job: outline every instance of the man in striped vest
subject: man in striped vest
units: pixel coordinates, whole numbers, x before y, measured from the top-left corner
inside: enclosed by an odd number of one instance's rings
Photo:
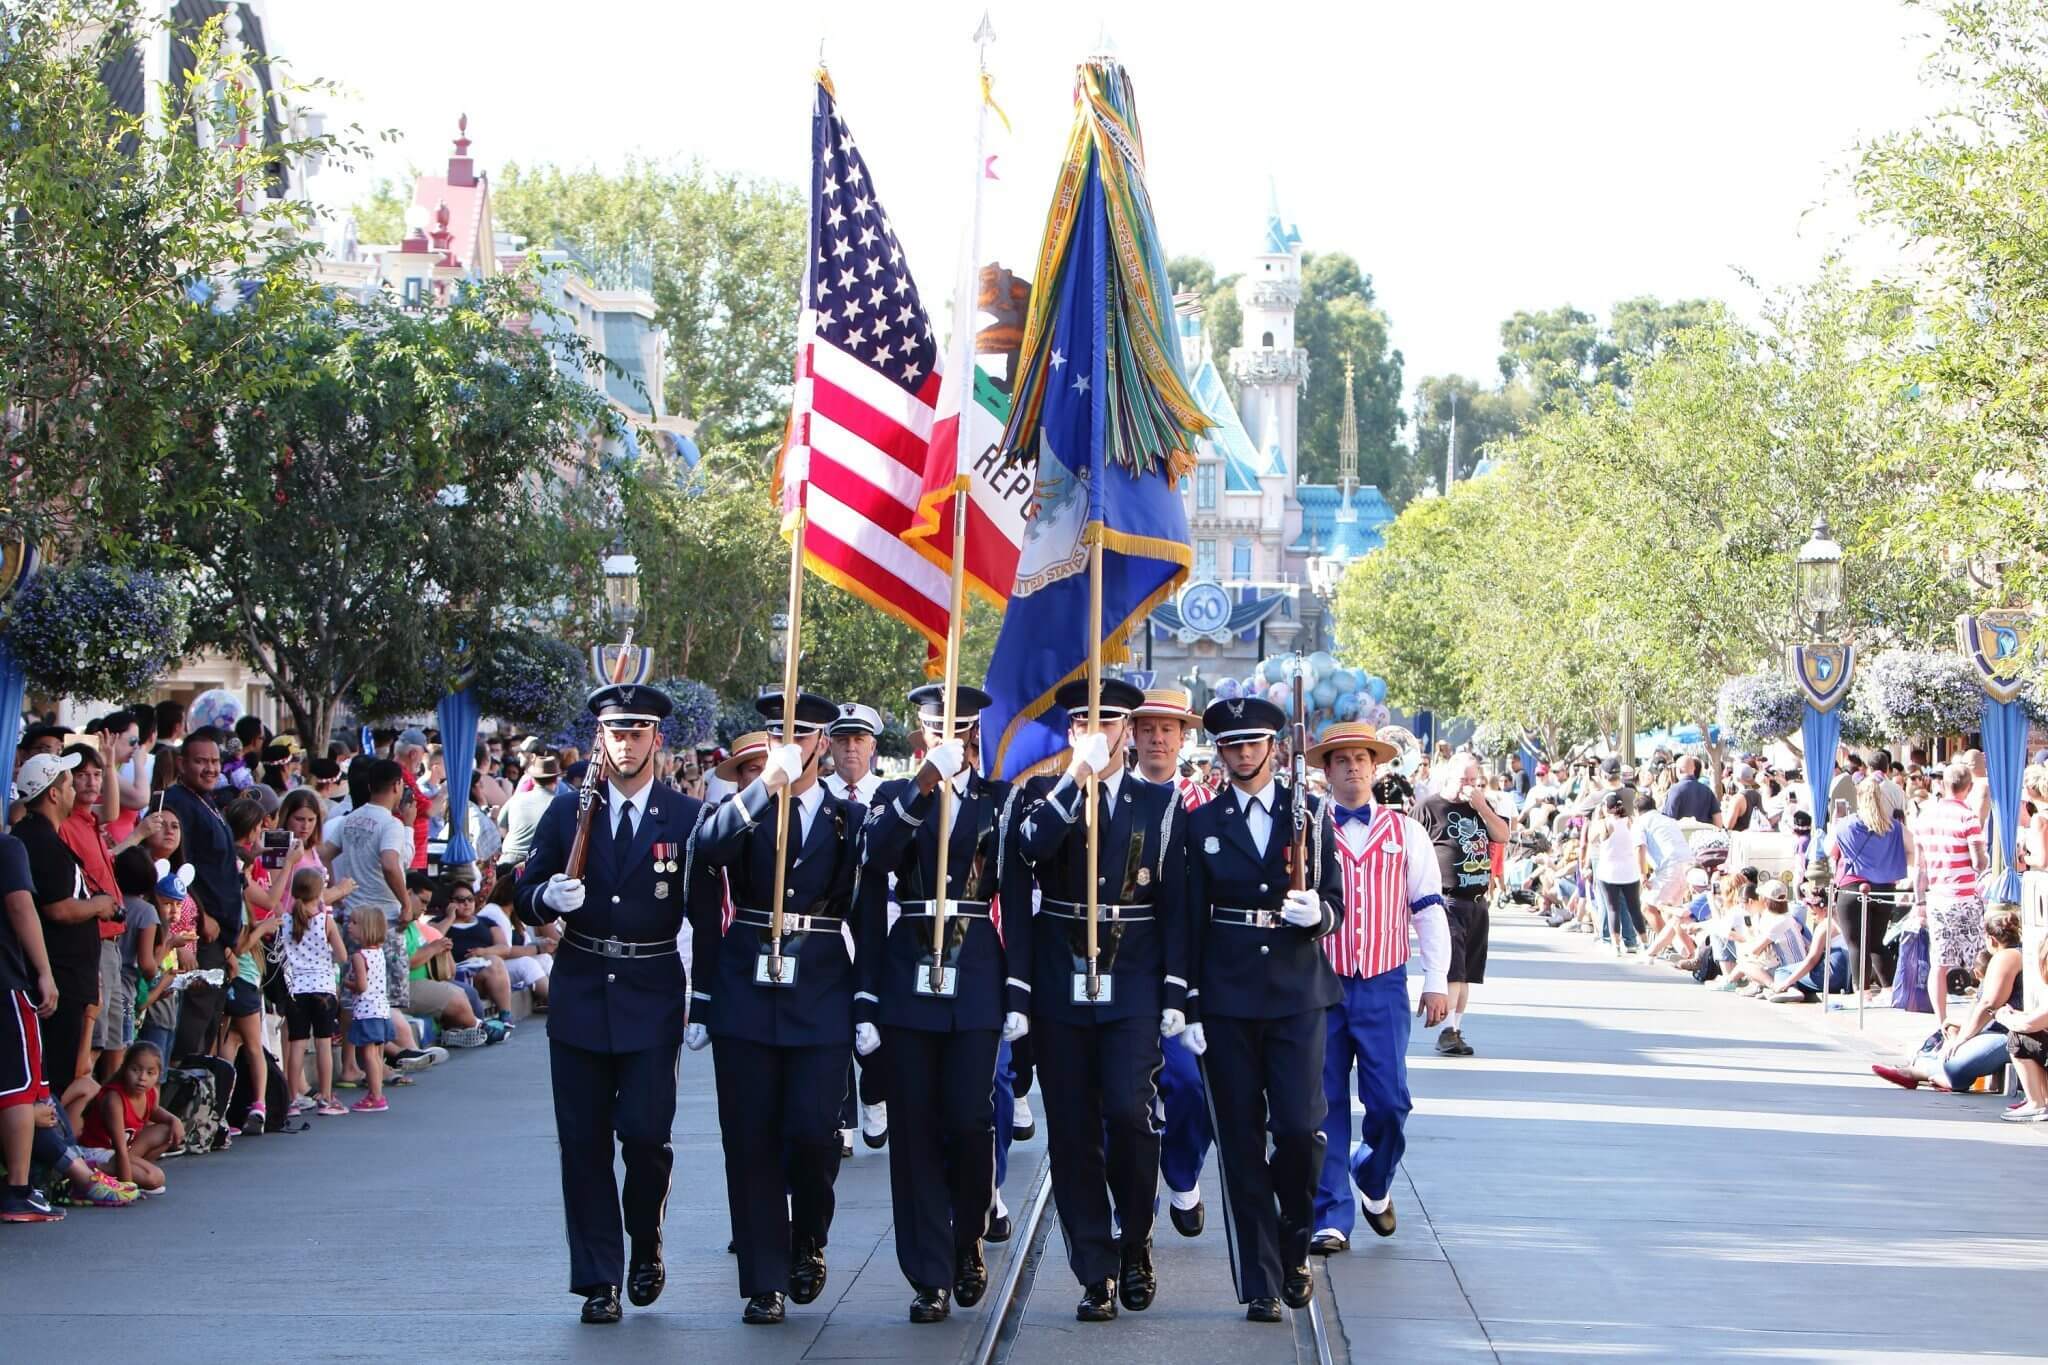
[[[1309,763],[1324,770],[1329,786],[1344,910],[1341,923],[1322,943],[1339,984],[1342,998],[1328,1009],[1323,1079],[1328,1108],[1324,1123],[1326,1146],[1316,1201],[1311,1251],[1325,1255],[1347,1249],[1354,1220],[1353,1182],[1362,1196],[1367,1223],[1383,1238],[1397,1230],[1391,1183],[1405,1148],[1404,1125],[1411,1106],[1405,1057],[1410,1028],[1406,974],[1411,923],[1417,932],[1423,977],[1422,1012],[1429,1027],[1441,1022],[1448,1009],[1447,967],[1450,945],[1439,862],[1429,835],[1413,816],[1372,801],[1379,766],[1397,753],[1364,722],[1343,722],[1330,727],[1309,751]],[[1349,1090],[1353,1068],[1365,1112],[1355,1153],[1348,1135]]]
[[[1204,1231],[1205,1211],[1198,1191],[1201,1172],[1214,1139],[1199,1064],[1182,1035],[1162,1040],[1163,1068],[1157,1082],[1163,1117],[1160,1169],[1169,1194],[1169,1218],[1179,1234],[1192,1238]],[[1180,688],[1146,689],[1144,702],[1132,712],[1131,722],[1140,775],[1150,784],[1173,787],[1185,809],[1191,813],[1215,797],[1210,788],[1179,772],[1180,756],[1190,727],[1198,723],[1188,692]]]

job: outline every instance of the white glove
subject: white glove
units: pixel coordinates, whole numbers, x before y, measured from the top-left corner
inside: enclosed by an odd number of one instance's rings
[[[876,1026],[871,1023],[862,1022],[856,1024],[854,1030],[855,1050],[861,1056],[865,1057],[876,1051],[881,1045],[882,1039]]]
[[[1002,1041],[1013,1042],[1029,1032],[1030,1024],[1027,1015],[1012,1011],[1005,1014],[1001,1034]]]
[[[1286,894],[1280,917],[1287,923],[1298,927],[1313,928],[1321,922],[1322,912],[1321,902],[1315,893],[1307,890],[1289,890]]]
[[[1180,1035],[1188,1028],[1184,1013],[1180,1010],[1169,1008],[1161,1012],[1160,1033],[1163,1038],[1172,1038]]]
[[[800,746],[793,744],[782,744],[771,747],[762,777],[767,789],[772,792],[796,781],[802,774],[805,764],[804,757]]]
[[[933,746],[927,751],[925,763],[933,769],[940,781],[948,780],[961,770],[964,765],[964,745],[959,739],[949,739]]]
[[[1199,1057],[1206,1053],[1207,1046],[1203,1025],[1198,1022],[1187,1026],[1183,1039],[1184,1044],[1192,1054]]]
[[[585,900],[586,890],[582,880],[558,873],[551,876],[543,889],[541,897],[543,904],[560,914],[572,913],[581,907]]]
[[[686,1026],[684,1038],[685,1046],[692,1051],[698,1051],[709,1045],[710,1040],[707,1027],[703,1024],[693,1022]]]
[[[1110,758],[1108,741],[1105,735],[1099,732],[1090,732],[1073,746],[1073,756],[1068,771],[1068,777],[1079,783],[1090,770],[1098,775],[1108,767]]]

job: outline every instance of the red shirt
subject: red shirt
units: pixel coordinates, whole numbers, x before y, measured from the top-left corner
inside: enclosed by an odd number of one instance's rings
[[[412,861],[409,867],[413,870],[424,870],[427,865],[427,849],[429,834],[429,802],[412,773],[402,768],[401,777],[414,796],[416,811],[413,827],[414,840]]]
[[[91,893],[110,895],[118,902],[121,897],[112,867],[110,846],[103,833],[97,811],[76,807],[59,828],[59,835],[79,860]],[[125,925],[112,920],[101,920],[97,925],[99,936],[103,940],[120,938],[125,931]]]
[[[1924,808],[1914,825],[1918,860],[1929,896],[1950,900],[1979,895],[1978,875],[1970,849],[1985,842],[1982,828],[1974,808],[1952,797],[1943,797]]]
[[[147,1091],[139,1104],[119,1084],[110,1084],[100,1093],[115,1096],[121,1108],[123,1125],[127,1139],[133,1141],[152,1112],[157,1108],[159,1092],[154,1087]],[[104,1119],[104,1106],[96,1103],[88,1107],[80,1136],[80,1146],[112,1149],[113,1143]]]

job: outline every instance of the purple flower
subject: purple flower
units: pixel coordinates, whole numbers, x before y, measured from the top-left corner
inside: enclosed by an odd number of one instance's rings
[[[4,629],[10,648],[39,692],[83,698],[121,698],[145,691],[180,660],[189,635],[189,601],[171,580],[160,574],[90,563],[47,566],[24,586],[10,604]]]
[[[1858,662],[1854,691],[1859,707],[1879,733],[1888,736],[1953,734],[1975,730],[1981,722],[1984,693],[1971,666],[1959,654],[1937,651],[1888,650]]]
[[[1761,748],[1797,730],[1804,720],[1804,699],[1796,684],[1782,673],[1772,670],[1729,679],[1722,687],[1717,699],[1718,721],[1723,732],[1744,748]]]

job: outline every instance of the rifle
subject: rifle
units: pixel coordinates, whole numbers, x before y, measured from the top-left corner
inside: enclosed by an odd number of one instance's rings
[[[597,797],[609,775],[609,760],[603,737],[603,726],[600,718],[594,737],[594,753],[588,765],[584,782],[578,794],[577,826],[565,865],[564,874],[571,879],[582,879],[586,867],[590,837]],[[625,626],[623,642],[613,663],[611,683],[623,682],[631,653],[632,627],[630,623]]]
[[[1292,745],[1293,839],[1290,849],[1291,889],[1307,890],[1307,757],[1308,735],[1305,717],[1304,657],[1298,649],[1294,660]]]

